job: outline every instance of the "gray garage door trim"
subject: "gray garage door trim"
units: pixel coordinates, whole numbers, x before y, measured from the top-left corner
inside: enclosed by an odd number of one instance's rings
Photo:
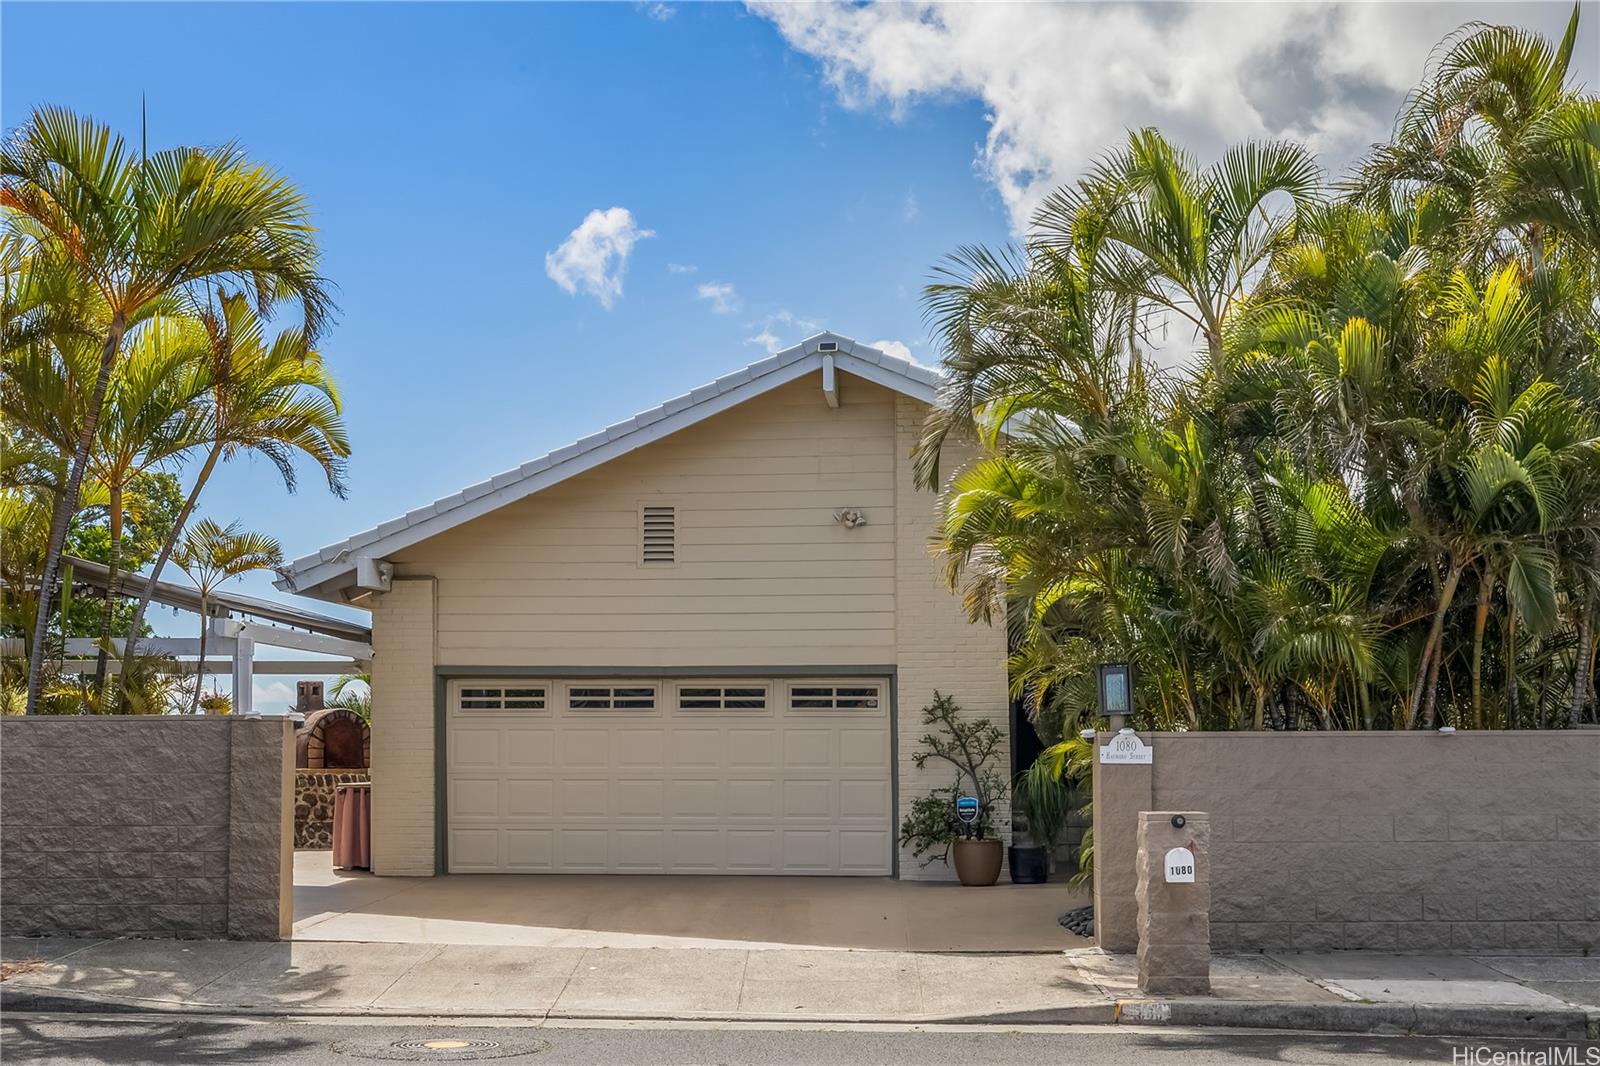
[[[884,683],[887,699],[888,740],[891,877],[899,877],[899,850],[893,838],[899,823],[898,791],[899,761],[897,670],[893,665],[794,665],[777,667],[683,666],[671,667],[511,666],[436,666],[434,682],[435,873],[441,875],[449,872],[449,711],[453,681],[473,679],[515,681],[557,678],[563,681],[583,679],[620,679],[646,677],[668,680],[711,677],[727,679],[750,678],[873,680]]]

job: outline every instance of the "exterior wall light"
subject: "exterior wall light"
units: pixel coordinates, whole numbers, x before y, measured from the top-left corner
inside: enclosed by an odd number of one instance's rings
[[[833,514],[835,521],[842,524],[848,529],[854,529],[867,525],[867,517],[864,512],[856,509],[838,509]]]
[[[1101,664],[1097,668],[1097,677],[1100,713],[1109,718],[1111,730],[1118,731],[1125,727],[1126,719],[1133,714],[1133,667],[1128,663]]]

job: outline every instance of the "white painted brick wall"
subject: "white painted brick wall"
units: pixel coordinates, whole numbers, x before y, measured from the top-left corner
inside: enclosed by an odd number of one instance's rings
[[[395,579],[391,591],[376,597],[373,607],[373,698],[377,721],[372,732],[373,828],[372,846],[375,874],[426,877],[435,874],[434,757],[435,582],[431,579]]]
[[[968,715],[991,718],[1008,738],[994,766],[1002,778],[1008,777],[1010,767],[1005,626],[968,623],[960,597],[945,584],[942,563],[931,555],[930,539],[935,531],[939,510],[934,493],[916,491],[910,453],[920,434],[928,407],[907,397],[896,397],[896,610],[898,685],[899,773],[898,804],[902,817],[914,799],[953,781],[955,772],[946,764],[930,762],[925,770],[918,770],[911,758],[924,731],[920,721],[922,708],[931,702],[935,690],[954,697]],[[953,880],[954,872],[938,861],[924,869],[920,860],[902,848],[900,866],[902,879]],[[947,480],[966,460],[959,450],[947,450],[940,472]],[[998,811],[995,822],[1003,837],[1009,838],[1009,803]]]

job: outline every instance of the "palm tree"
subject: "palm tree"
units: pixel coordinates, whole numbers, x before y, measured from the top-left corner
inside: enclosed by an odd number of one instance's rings
[[[319,352],[309,346],[302,330],[286,329],[267,342],[261,320],[244,297],[219,292],[215,304],[196,309],[204,334],[204,379],[207,396],[204,427],[196,434],[207,452],[168,538],[159,551],[140,597],[127,637],[125,655],[132,655],[156,584],[202,492],[219,463],[245,453],[263,454],[277,469],[289,491],[296,489],[295,457],[307,456],[321,469],[332,492],[344,497],[344,462],[350,451],[338,390]]]
[[[1166,727],[1395,728],[1438,720],[1488,726],[1487,695],[1496,683],[1505,691],[1508,727],[1527,684],[1569,672],[1573,709],[1554,720],[1580,721],[1590,698],[1600,601],[1600,322],[1600,154],[1590,105],[1563,84],[1572,34],[1559,46],[1478,26],[1461,35],[1430,88],[1434,119],[1403,128],[1347,196],[1326,199],[1308,156],[1247,145],[1205,169],[1152,131],[1138,134],[1082,180],[1049,198],[1023,250],[960,249],[925,292],[929,320],[944,346],[948,384],[915,455],[920,482],[946,490],[941,538],[950,578],[975,618],[1003,617],[1011,632],[1013,690],[1055,729],[1095,714],[1087,680],[1096,661],[1134,660],[1148,720]],[[1140,316],[1153,304],[1190,319],[1205,342],[1193,371],[1162,372],[1147,366]],[[980,458],[945,484],[937,453],[957,433],[976,441]],[[1533,713],[1551,722],[1547,688]]]
[[[186,533],[172,560],[192,579],[199,592],[200,635],[199,640],[199,657],[190,714],[198,712],[206,668],[206,645],[210,619],[207,600],[223,582],[247,573],[281,567],[282,555],[278,542],[265,534],[243,531],[234,522],[225,527],[208,517],[198,521]]]
[[[113,369],[89,462],[89,478],[104,491],[110,536],[109,577],[114,588],[120,570],[129,488],[145,473],[180,456],[195,444],[202,423],[197,402],[204,395],[206,381],[198,361],[201,335],[193,321],[161,315],[129,331],[128,350]],[[7,364],[0,388],[8,413],[22,426],[68,455],[87,400],[84,390],[94,377],[91,352],[84,346],[29,345]],[[100,636],[109,640],[116,599],[107,593]],[[106,651],[101,647],[97,679],[104,682]]]
[[[42,678],[44,646],[68,525],[77,508],[111,375],[129,326],[151,305],[210,282],[231,278],[252,295],[263,314],[277,300],[291,298],[302,306],[307,336],[316,336],[332,309],[327,283],[318,274],[318,251],[306,199],[287,181],[248,159],[233,144],[213,149],[183,147],[136,157],[110,128],[61,108],[39,107],[0,149],[0,195],[9,259],[24,277],[42,279],[40,286],[81,287],[96,293],[107,313],[93,385],[89,388],[67,478],[54,506],[42,572],[27,686],[30,713],[36,709]]]
[[[1293,235],[1297,216],[1321,198],[1321,174],[1315,159],[1304,146],[1286,142],[1247,143],[1230,149],[1214,164],[1204,168],[1156,130],[1132,132],[1125,147],[1107,156],[1078,185],[1064,187],[1046,198],[1035,219],[1038,243],[1064,253],[1095,244],[1108,286],[1143,305],[1162,308],[1189,322],[1202,339],[1210,371],[1223,383],[1229,378],[1223,339],[1235,307],[1248,296],[1264,265]],[[1288,203],[1275,208],[1274,194],[1280,194]]]
[[[1452,216],[1456,252],[1475,273],[1526,252],[1537,264],[1551,232],[1584,230],[1583,211],[1600,205],[1592,177],[1594,160],[1584,161],[1584,144],[1594,151],[1596,131],[1584,121],[1593,114],[1594,100],[1578,98],[1567,82],[1577,38],[1581,5],[1575,2],[1563,38],[1555,43],[1521,28],[1473,22],[1445,40],[1427,79],[1412,93],[1390,143],[1379,147],[1361,169],[1355,188],[1364,196],[1387,203],[1402,186],[1432,188]]]
[[[370,723],[372,711],[371,675],[368,671],[343,675],[335,679],[330,690],[330,697],[325,706],[345,709],[351,711]]]

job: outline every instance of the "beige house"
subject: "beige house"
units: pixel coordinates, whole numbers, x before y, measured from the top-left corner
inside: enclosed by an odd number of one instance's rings
[[[1009,732],[1004,628],[969,624],[929,552],[937,498],[915,489],[910,454],[936,390],[937,373],[834,334],[822,334],[564,448],[296,561],[282,588],[372,611],[373,685],[378,718],[372,741],[375,872],[392,875],[481,872],[729,873],[949,877],[942,864],[927,869],[896,845],[898,819],[914,796],[952,782],[951,772],[913,766],[922,709],[937,688]]]

